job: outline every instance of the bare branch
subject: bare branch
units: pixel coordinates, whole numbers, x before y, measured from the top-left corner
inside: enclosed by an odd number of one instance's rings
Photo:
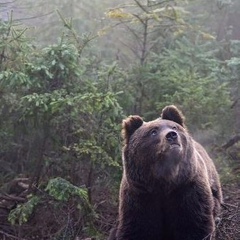
[[[222,146],[222,148],[226,150],[227,149],[235,144],[240,141],[240,135],[236,135],[230,139],[227,143]]]
[[[134,0],[135,2],[144,12],[149,13],[149,12],[138,0]]]

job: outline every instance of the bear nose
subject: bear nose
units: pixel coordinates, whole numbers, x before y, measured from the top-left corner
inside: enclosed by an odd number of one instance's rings
[[[167,141],[172,142],[177,139],[178,135],[177,136],[177,132],[173,131],[171,131],[167,133],[166,137]]]

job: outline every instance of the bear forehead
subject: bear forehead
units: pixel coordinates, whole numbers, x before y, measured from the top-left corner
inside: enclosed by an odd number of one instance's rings
[[[152,121],[146,122],[145,121],[141,127],[143,128],[147,128],[162,127],[175,127],[177,126],[182,127],[179,124],[173,121],[159,118],[159,119],[154,120]]]
[[[142,126],[138,129],[137,128],[136,133],[143,133],[155,128],[161,130],[162,130],[166,128],[172,128],[183,129],[183,127],[177,123],[172,121],[159,118],[155,120],[147,122],[143,122]]]

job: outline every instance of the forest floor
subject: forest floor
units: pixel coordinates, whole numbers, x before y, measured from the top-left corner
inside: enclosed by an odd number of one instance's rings
[[[69,236],[51,237],[49,236],[53,236],[64,227],[63,221],[61,226],[61,222],[60,219],[67,219],[63,212],[58,209],[54,209],[50,203],[49,199],[45,201],[45,203],[36,206],[33,215],[26,224],[15,226],[11,225],[7,219],[10,211],[19,201],[23,201],[23,197],[22,193],[18,192],[9,194],[8,196],[0,194],[0,240],[28,240],[32,239],[45,240],[59,239],[90,240],[97,240],[107,238],[109,231],[116,218],[117,210],[117,206],[112,204],[110,200],[109,191],[98,195],[94,202],[98,201],[96,209],[98,215],[98,219],[95,224],[98,231],[101,235],[101,238],[87,238],[79,232],[77,237],[74,238]],[[216,239],[219,240],[240,240],[240,184],[236,182],[223,184],[224,205],[222,207],[222,212],[218,221],[217,220]],[[76,211],[74,212],[74,204],[70,206],[72,213],[76,215]],[[76,226],[79,223],[75,222]]]
[[[231,183],[223,185],[223,190],[224,204],[222,207],[220,218],[217,224],[217,231],[216,229],[217,235],[217,240],[239,240],[240,238],[240,184],[238,183]]]

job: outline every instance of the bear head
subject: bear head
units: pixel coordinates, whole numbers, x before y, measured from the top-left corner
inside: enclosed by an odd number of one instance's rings
[[[191,164],[187,163],[192,159],[192,139],[188,133],[184,123],[184,117],[180,110],[172,105],[166,107],[162,110],[161,117],[155,120],[148,122],[144,122],[142,118],[136,115],[130,116],[123,121],[122,126],[122,134],[125,144],[123,151],[123,163],[125,175],[128,182],[137,186],[137,187],[151,191],[157,183],[162,182],[168,183],[182,181],[189,176],[189,170],[191,173]]]

